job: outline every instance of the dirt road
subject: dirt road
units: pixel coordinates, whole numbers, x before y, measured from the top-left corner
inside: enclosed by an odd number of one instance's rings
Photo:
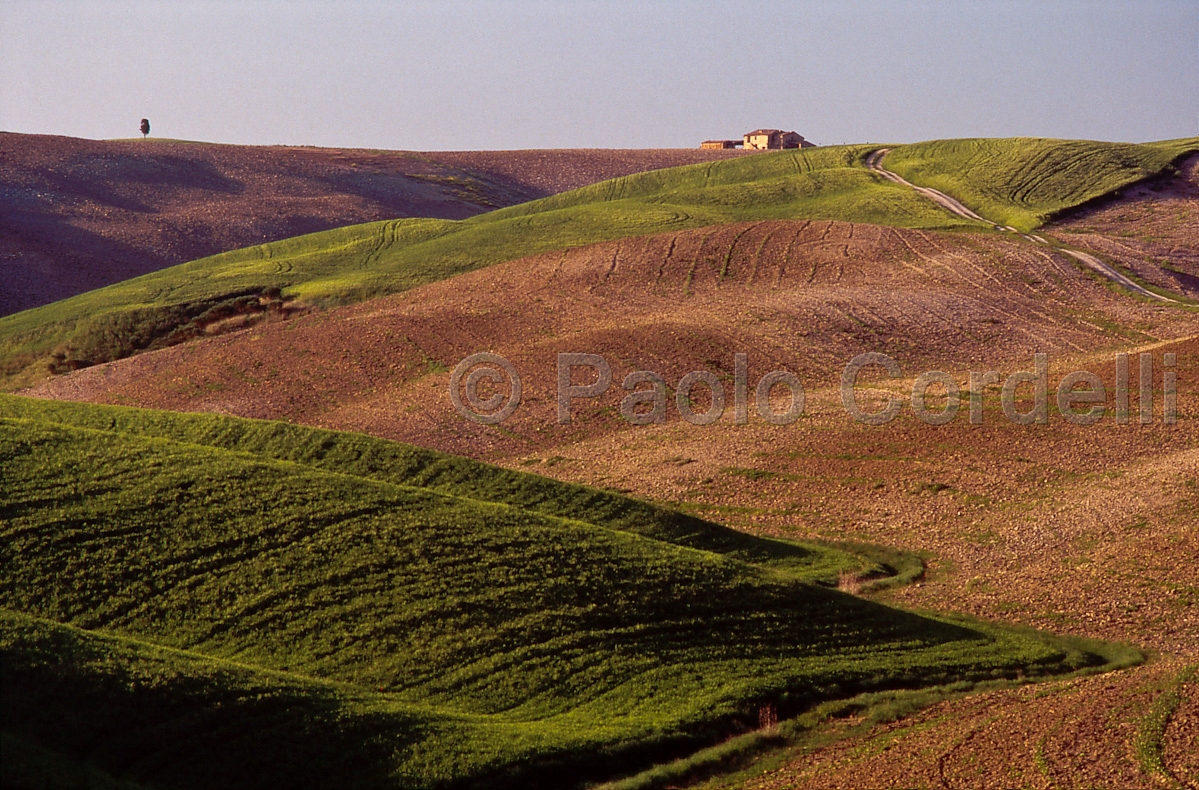
[[[956,215],[969,219],[990,224],[994,229],[1016,233],[1032,243],[1055,247],[1061,252],[1075,259],[1094,271],[1136,293],[1153,299],[1174,303],[1175,300],[1146,289],[1119,272],[1090,253],[1058,247],[1041,236],[1020,233],[1013,228],[997,224],[974,212],[952,197],[935,189],[915,185],[893,172],[881,167],[881,160],[891,149],[879,149],[869,154],[866,160],[866,165],[868,169],[895,183],[904,185],[927,197]]]
[[[993,223],[974,212],[955,199],[937,190],[918,186],[908,181],[897,174],[882,167],[880,161],[891,149],[879,149],[869,154],[866,160],[867,168],[877,173],[888,180],[908,187],[927,197],[958,216],[992,225],[996,229],[1011,229]]]

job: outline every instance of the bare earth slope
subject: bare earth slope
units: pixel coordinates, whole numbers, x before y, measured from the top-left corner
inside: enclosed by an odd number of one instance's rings
[[[688,150],[575,150],[424,153],[278,146],[240,146],[146,140],[98,141],[52,136],[0,133],[0,316],[182,262],[254,244],[355,223],[410,216],[457,219],[636,172],[736,156],[742,152]]]
[[[1033,350],[1069,355],[1134,339],[1145,341],[1182,336],[1197,326],[1191,315],[1118,295],[1060,255],[1037,246],[994,237],[958,237],[837,222],[776,221],[738,224],[611,242],[514,261],[390,297],[133,357],[48,380],[32,394],[274,418],[365,432],[463,454],[503,461],[511,446],[491,455],[496,431],[457,419],[446,395],[449,369],[468,354],[489,349],[511,360],[524,375],[525,404],[505,427],[533,447],[562,443],[577,432],[555,422],[556,352],[584,350],[611,356],[616,382],[635,369],[655,370],[672,382],[694,369],[730,372],[735,352],[744,351],[756,376],[784,366],[810,386],[832,386],[845,362],[861,351],[887,351],[909,367],[939,365],[948,370],[1030,364]],[[590,410],[602,414],[619,402],[618,386]],[[591,433],[624,426],[619,419],[590,420]]]

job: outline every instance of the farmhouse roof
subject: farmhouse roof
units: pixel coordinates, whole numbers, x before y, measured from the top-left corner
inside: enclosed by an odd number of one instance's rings
[[[754,131],[746,133],[746,136],[759,135],[767,135],[779,133],[783,130],[775,129],[759,129]]]

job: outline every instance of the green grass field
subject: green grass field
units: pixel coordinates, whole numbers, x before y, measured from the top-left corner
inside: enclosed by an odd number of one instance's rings
[[[982,216],[1025,232],[1033,230],[1059,213],[1167,170],[1180,156],[1199,151],[1199,137],[1147,144],[1130,144],[1026,138],[941,140],[896,147],[884,159],[883,166],[918,185],[934,188],[953,196]]]
[[[891,183],[864,168],[864,157],[879,146],[857,145],[780,152],[637,174],[460,221],[407,219],[353,226],[225,253],[156,272],[35,309],[0,318],[0,389],[16,390],[50,374],[107,361],[203,336],[207,327],[224,319],[279,307],[279,296],[313,307],[328,307],[401,291],[507,260],[604,241],[739,221],[794,218],[829,219],[918,228],[990,230],[988,226],[959,218],[903,186]],[[1187,141],[1141,145],[1022,139],[947,141],[894,147],[884,164],[915,182],[937,187],[959,198],[988,218],[1028,230],[1048,215],[1163,170],[1183,151],[1199,149],[1199,138]]]
[[[862,561],[840,551],[756,538],[643,502],[368,437],[208,415],[183,415],[0,396],[0,642],[6,787],[135,786],[173,787],[567,787],[636,770],[756,725],[763,704],[786,714],[865,691],[1100,668],[1100,652],[1025,631],[892,609],[815,583]]]

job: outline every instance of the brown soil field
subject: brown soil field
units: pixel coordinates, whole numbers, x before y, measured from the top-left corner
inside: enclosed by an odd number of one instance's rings
[[[867,540],[922,553],[928,572],[914,585],[873,595],[910,607],[956,612],[1063,633],[1136,644],[1151,654],[1148,663],[1120,672],[993,691],[942,702],[898,721],[857,732],[852,721],[835,723],[848,737],[819,749],[767,756],[737,787],[1140,787],[1199,786],[1199,683],[1180,679],[1199,659],[1199,311],[1131,296],[1048,248],[997,235],[939,234],[833,222],[782,221],[725,226],[598,245],[507,263],[375,301],[255,327],[57,377],[29,395],[283,419],[389,437],[669,503],[748,531],[805,538]],[[1101,243],[1129,244],[1126,268],[1194,295],[1188,280],[1169,278],[1189,264],[1133,244],[1175,244],[1194,253],[1185,222],[1171,227],[1168,217],[1196,211],[1196,168],[1160,193],[1132,194],[1056,225],[1049,231],[1105,256]],[[906,394],[919,372],[945,370],[964,390],[970,371],[1031,371],[1036,351],[1049,354],[1049,424],[1014,425],[997,409],[992,386],[980,426],[968,424],[965,411],[947,426],[929,425],[913,417]],[[632,370],[655,370],[673,387],[690,370],[710,371],[732,392],[734,353],[748,354],[750,423],[736,426],[731,413],[707,427],[684,422],[671,398],[663,425],[632,426],[620,417],[621,381]],[[457,416],[448,399],[450,371],[462,357],[489,350],[509,359],[522,376],[525,397],[515,416],[496,428]],[[1111,412],[1091,426],[1071,425],[1055,414],[1054,389],[1067,372],[1086,369],[1114,390],[1116,353],[1132,353],[1130,420],[1122,425]],[[883,351],[903,365],[901,379],[868,378],[858,389],[870,403],[890,395],[905,402],[899,418],[881,427],[850,420],[836,392],[841,370],[854,354]],[[613,386],[603,397],[576,403],[568,426],[556,422],[557,352],[601,353],[613,366]],[[768,425],[752,409],[754,383],[776,368],[795,372],[806,389],[805,415],[792,425]],[[1173,688],[1182,698],[1160,739],[1164,778],[1147,775],[1138,752],[1153,705]],[[1152,355],[1155,407],[1150,425],[1139,421],[1137,353]],[[1176,356],[1178,422],[1163,425],[1162,371],[1166,353]],[[1165,241],[1132,237],[1159,216]]]
[[[772,768],[738,786],[755,790],[786,788],[849,789],[891,787],[970,788],[1149,788],[1194,786],[1195,774],[1187,774],[1183,760],[1193,761],[1197,725],[1176,714],[1167,733],[1165,755],[1169,773],[1151,778],[1139,769],[1134,749],[1139,717],[1144,716],[1163,687],[1170,685],[1180,668],[1177,661],[1161,661],[1150,666],[1111,675],[981,694],[932,706],[916,715],[878,728],[864,737],[848,738],[780,768]],[[1186,700],[1193,710],[1197,695],[1192,687]]]
[[[355,223],[409,216],[457,219],[631,173],[742,155],[741,151],[661,150],[570,150],[466,152],[412,152],[277,146],[242,146],[148,140],[102,141],[0,132],[0,315],[12,313],[182,262],[242,247]]]
[[[30,392],[41,395],[278,418],[370,433],[491,460],[607,434],[628,427],[615,413],[623,375],[638,369],[654,370],[673,383],[693,369],[731,375],[734,352],[747,353],[751,376],[786,367],[810,387],[831,388],[847,360],[864,351],[886,351],[910,370],[934,367],[964,375],[971,369],[1030,366],[1033,350],[1072,357],[1097,349],[1183,337],[1199,327],[1194,314],[1121,295],[1047,248],[994,236],[953,236],[835,222],[779,221],[731,225],[613,242],[513,261],[387,298],[207,339],[49,379]],[[523,374],[525,402],[501,433],[458,419],[446,395],[450,368],[481,349],[505,355]],[[580,405],[579,426],[556,424],[556,354],[580,350],[604,355],[612,363],[617,383],[604,399]]]

